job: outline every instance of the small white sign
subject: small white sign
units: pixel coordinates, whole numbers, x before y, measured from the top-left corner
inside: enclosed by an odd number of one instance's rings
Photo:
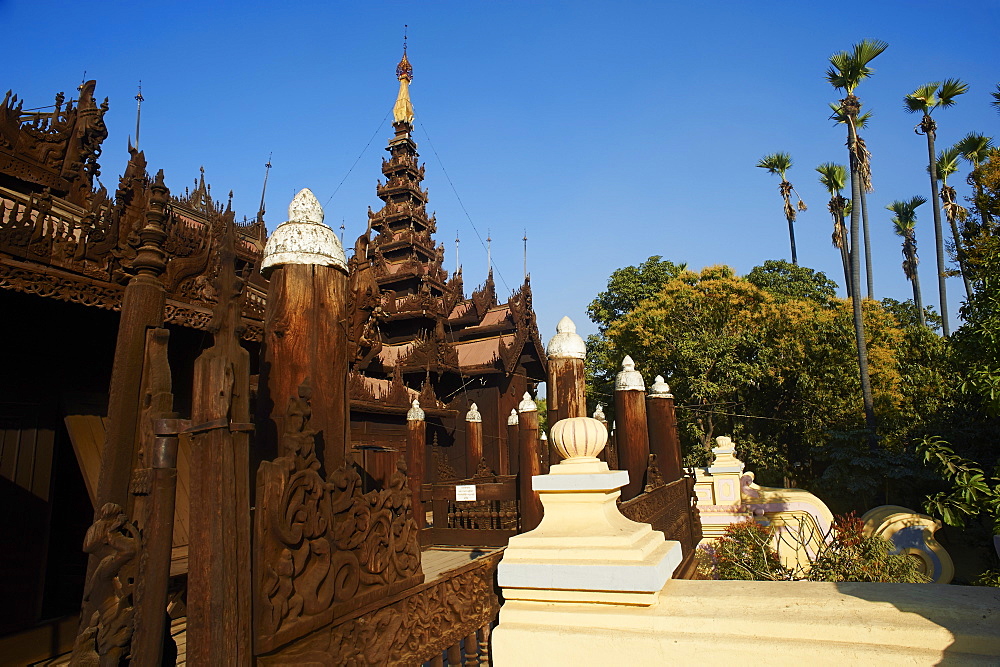
[[[477,501],[476,485],[455,485],[455,501]]]

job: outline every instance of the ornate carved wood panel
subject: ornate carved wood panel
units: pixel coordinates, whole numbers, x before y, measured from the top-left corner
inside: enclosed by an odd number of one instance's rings
[[[499,610],[500,602],[494,583],[496,566],[502,554],[497,553],[479,559],[467,566],[450,571],[441,578],[408,591],[316,631],[282,650],[271,654],[258,656],[258,664],[265,665],[309,664],[316,665],[412,665],[424,663],[492,622]]]

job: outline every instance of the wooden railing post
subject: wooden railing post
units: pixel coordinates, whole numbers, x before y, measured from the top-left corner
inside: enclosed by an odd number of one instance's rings
[[[482,417],[476,404],[473,402],[465,417],[466,425],[466,456],[467,472],[466,476],[470,478],[474,476],[483,457],[483,432]]]
[[[628,500],[640,494],[645,486],[645,473],[648,465],[649,447],[645,400],[645,386],[641,374],[635,370],[635,365],[630,356],[626,356],[622,363],[622,371],[618,373],[615,386],[615,402],[616,422],[615,437],[620,466],[629,472],[629,483],[622,489],[621,496],[622,500]]]
[[[265,422],[267,445],[273,450],[277,435],[284,432],[285,410],[291,397],[297,396],[299,387],[308,378],[311,389],[311,426],[321,433],[322,450],[317,451],[326,471],[336,470],[344,461],[349,441],[349,398],[347,386],[348,367],[346,318],[347,268],[344,251],[334,231],[323,223],[324,213],[311,191],[303,188],[289,205],[289,219],[277,228],[269,239],[260,269],[270,282],[265,313],[260,385],[261,422]],[[278,456],[288,455],[278,444]]]
[[[519,420],[517,410],[512,408],[510,414],[507,419],[507,444],[506,442],[507,455],[506,466],[501,460],[501,474],[517,474],[519,467]]]
[[[547,404],[548,422],[550,426],[565,418],[586,416],[585,367],[586,346],[584,341],[576,332],[576,326],[569,317],[563,317],[557,325],[557,332],[549,341],[546,352],[548,361]]]
[[[187,656],[191,664],[242,666],[252,663],[251,609],[249,450],[250,411],[249,352],[240,345],[242,283],[235,274],[235,226],[230,220],[223,244],[219,275],[216,284],[218,299],[213,321],[214,343],[195,360],[192,407],[190,489]]]
[[[664,481],[670,483],[683,477],[682,455],[677,430],[673,396],[668,385],[661,376],[657,376],[646,398],[650,453],[655,454],[659,471]]]
[[[542,516],[542,507],[538,494],[532,488],[532,477],[541,473],[538,430],[539,430],[537,406],[527,391],[518,407],[519,416],[519,481],[521,524],[522,533],[531,530],[538,526]]]
[[[407,414],[407,445],[406,456],[408,475],[408,481],[411,489],[413,514],[418,530],[425,525],[425,515],[421,498],[424,476],[426,449],[426,428],[425,413],[421,408],[418,400],[414,398],[412,405]]]

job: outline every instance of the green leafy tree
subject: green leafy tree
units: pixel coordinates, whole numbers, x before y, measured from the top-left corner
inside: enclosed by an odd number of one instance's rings
[[[972,167],[972,171],[969,176],[969,180],[973,187],[974,191],[973,205],[979,213],[980,225],[986,229],[992,228],[992,216],[990,212],[981,178],[981,166],[988,160],[990,152],[993,148],[992,138],[975,132],[970,132],[955,144],[962,157],[968,161]]]
[[[931,199],[933,210],[940,310],[943,323],[943,332],[946,337],[950,335],[949,319],[947,302],[944,242],[939,203],[937,166],[935,144],[937,125],[931,114],[937,109],[950,107],[955,104],[955,98],[968,91],[968,85],[957,79],[948,79],[942,82],[934,82],[922,85],[904,98],[904,109],[910,113],[922,113],[922,118],[916,129],[916,133],[925,135],[928,149],[928,165],[931,188]]]
[[[919,279],[918,266],[917,245],[915,236],[916,208],[927,202],[925,198],[916,196],[907,201],[897,200],[885,207],[894,214],[892,221],[896,235],[903,237],[902,251],[904,259],[902,265],[905,276],[911,283],[920,325],[926,325]]]
[[[797,254],[794,231],[794,224],[796,217],[796,208],[800,211],[806,211],[806,206],[795,190],[793,185],[787,180],[786,173],[792,166],[792,159],[789,153],[779,152],[766,155],[758,161],[756,167],[766,169],[769,173],[780,177],[779,192],[783,201],[783,210],[787,221],[790,239],[791,259],[792,264],[797,264]],[[797,206],[793,206],[791,199],[793,192],[798,199]]]
[[[847,170],[845,166],[830,162],[819,165],[816,170],[820,175],[819,181],[827,190],[831,197],[828,205],[828,209],[833,219],[832,244],[839,250],[843,267],[846,290],[849,298],[854,294],[851,282],[851,273],[848,235],[845,223],[845,216],[848,210],[849,203],[841,194],[847,182]]]
[[[861,82],[872,75],[871,61],[888,48],[888,43],[877,40],[864,40],[854,45],[851,52],[842,51],[830,57],[830,66],[827,71],[827,79],[835,89],[845,91],[846,95],[840,102],[840,111],[846,116],[851,179],[851,196],[852,206],[849,236],[851,241],[852,285],[860,286],[860,249],[859,245],[860,217],[859,203],[863,185],[867,190],[870,186],[869,153],[857,135],[857,120],[860,114],[861,102],[853,92]],[[868,363],[860,290],[856,289],[852,302],[859,373],[867,427],[871,435],[873,448],[876,423]]]

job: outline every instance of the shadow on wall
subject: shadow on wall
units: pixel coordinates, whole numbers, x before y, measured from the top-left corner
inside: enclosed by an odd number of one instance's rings
[[[908,634],[904,639],[910,647],[923,636],[929,643],[944,630],[952,636],[952,642],[944,651],[944,660],[937,664],[966,664],[970,661],[983,664],[997,664],[995,631],[1000,624],[1000,589],[939,584],[879,584],[852,582],[835,583],[837,591],[846,596],[884,605],[891,619],[891,608],[926,620],[926,629],[917,637]],[[896,622],[887,618],[888,623]]]

